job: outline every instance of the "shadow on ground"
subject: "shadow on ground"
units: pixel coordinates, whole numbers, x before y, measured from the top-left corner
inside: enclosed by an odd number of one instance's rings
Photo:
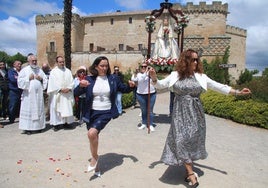
[[[167,124],[169,124],[171,121],[171,117],[169,115],[165,114],[155,114],[154,119],[154,123]]]
[[[99,156],[98,163],[98,165],[101,170],[102,174],[103,174],[108,171],[118,166],[121,166],[123,164],[124,158],[130,158],[134,163],[138,161],[139,160],[135,157],[131,155],[127,155],[114,153],[107,153],[107,154]],[[95,176],[93,176],[89,179],[92,180],[98,177]]]

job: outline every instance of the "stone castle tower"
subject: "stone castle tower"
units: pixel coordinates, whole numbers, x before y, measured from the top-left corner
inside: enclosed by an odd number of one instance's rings
[[[72,72],[75,73],[76,69],[81,65],[89,67],[96,57],[103,55],[108,57],[112,66],[118,65],[123,72],[130,68],[133,70],[142,62],[144,57],[141,54],[141,49],[147,45],[148,41],[148,34],[145,28],[146,25],[144,21],[145,17],[150,15],[151,11],[123,12],[118,11],[113,13],[98,14],[82,17],[73,13],[71,38],[72,44]],[[179,4],[173,4],[173,9],[177,9],[181,10],[189,17],[190,21],[184,32],[184,48],[202,49],[202,59],[207,59],[209,63],[215,56],[222,56],[229,45],[230,51],[229,64],[235,64],[235,67],[228,69],[233,79],[237,79],[240,74],[245,68],[246,39],[247,35],[246,30],[232,26],[226,25],[226,21],[228,13],[228,4],[223,4],[219,1],[215,1],[211,5],[201,1],[198,6],[188,2],[184,7]],[[57,14],[51,15],[40,15],[36,16],[37,37],[37,55],[40,62],[48,62],[52,68],[55,62],[55,57],[59,55],[64,55],[63,44],[63,15]],[[152,34],[151,45],[154,45],[158,29],[164,15],[155,21],[156,30]]]

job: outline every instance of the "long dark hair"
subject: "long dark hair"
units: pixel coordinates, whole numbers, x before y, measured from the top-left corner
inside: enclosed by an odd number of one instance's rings
[[[107,60],[108,64],[107,75],[110,75],[111,73],[111,71],[109,61],[107,57],[103,56],[100,56],[96,58],[91,66],[89,67],[89,71],[92,76],[98,76],[98,72],[96,68],[102,60]]]
[[[175,69],[178,73],[180,78],[180,80],[187,78],[194,74],[194,72],[192,72],[190,68],[193,61],[192,54],[194,53],[198,54],[198,52],[192,49],[188,49],[184,51],[180,54],[180,57],[175,67]],[[195,72],[203,74],[203,66],[201,62],[199,56],[198,59],[197,64]]]

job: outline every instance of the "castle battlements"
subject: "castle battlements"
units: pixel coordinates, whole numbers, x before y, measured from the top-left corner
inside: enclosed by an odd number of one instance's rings
[[[63,23],[64,19],[64,15],[62,14],[57,13],[53,14],[39,15],[36,16],[36,25],[39,25],[53,23]],[[72,21],[75,22],[83,20],[81,18],[78,14],[77,14],[72,14]]]
[[[226,33],[234,35],[237,35],[243,37],[247,37],[247,30],[237,27],[228,25],[226,25]]]
[[[223,4],[222,3],[221,1],[213,1],[212,4],[206,4],[206,2],[201,2],[197,5],[194,5],[193,2],[189,2],[185,5],[187,6],[182,6],[179,4],[174,4],[174,7],[178,8],[176,9],[181,9],[185,14],[202,13],[220,13],[226,15],[229,13],[228,10],[228,5],[227,3]]]

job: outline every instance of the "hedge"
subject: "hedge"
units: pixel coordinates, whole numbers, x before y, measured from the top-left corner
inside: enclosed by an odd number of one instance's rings
[[[263,128],[268,129],[268,103],[262,102],[257,102],[251,99],[247,98],[230,96],[231,95],[224,95],[210,90],[200,96],[204,107],[205,113],[232,120],[236,122],[244,124]]]

